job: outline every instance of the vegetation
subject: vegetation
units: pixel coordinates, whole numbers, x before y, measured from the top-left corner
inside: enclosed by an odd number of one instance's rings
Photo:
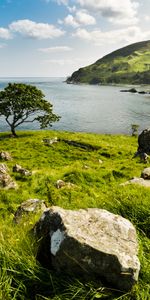
[[[77,83],[100,84],[113,84],[111,83],[117,84],[121,83],[130,84],[150,84],[150,40],[145,42],[141,42],[130,45],[115,51],[105,56],[97,61],[93,64],[89,66],[80,69],[72,74],[67,80],[68,83]]]
[[[44,94],[38,89],[34,86],[28,85],[21,83],[9,83],[7,87],[2,91],[0,91],[0,116],[4,116],[7,123],[10,127],[13,136],[16,136],[16,130],[15,132],[16,127],[17,127],[23,123],[38,121],[40,124],[41,128],[45,128],[52,125],[51,123],[59,120],[59,117],[55,115],[52,111],[52,104],[44,99]]]
[[[132,136],[118,136],[48,131],[38,131],[34,132],[18,132],[18,139],[11,139],[7,133],[0,133],[0,138],[1,150],[8,151],[12,156],[14,160],[6,162],[10,170],[10,174],[18,184],[18,190],[7,190],[1,189],[0,196],[0,299],[5,300],[80,300],[94,300],[98,299],[119,300],[149,300],[150,288],[150,212],[149,189],[136,185],[120,186],[120,184],[130,179],[134,176],[140,176],[141,172],[146,165],[138,158],[132,159],[133,155],[137,148],[137,138]],[[31,230],[39,216],[25,217],[20,224],[14,224],[13,219],[14,213],[19,205],[24,201],[31,198],[44,199],[49,206],[53,204],[69,209],[76,209],[90,207],[94,207],[103,208],[129,219],[136,226],[139,242],[139,257],[141,264],[141,270],[138,284],[135,285],[132,291],[123,295],[118,291],[105,287],[99,287],[93,281],[85,283],[82,279],[73,278],[69,278],[63,274],[59,277],[54,272],[46,270],[36,259],[36,254],[38,250],[38,244],[33,238],[31,234]],[[20,174],[12,172],[12,166],[17,163],[28,169],[33,171],[33,175],[29,177],[25,177]],[[73,187],[64,187],[58,190],[55,183],[59,179],[74,183]],[[45,145],[41,140],[57,136],[60,141],[51,145]],[[71,140],[79,142],[79,146],[68,144],[64,140]],[[79,147],[83,142],[87,147]]]

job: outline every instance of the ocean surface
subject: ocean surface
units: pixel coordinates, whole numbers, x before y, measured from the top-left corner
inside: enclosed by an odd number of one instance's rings
[[[150,95],[135,94],[129,93],[123,93],[119,91],[122,89],[127,89],[131,87],[117,86],[103,86],[77,85],[67,84],[64,82],[65,78],[0,78],[0,90],[3,90],[6,85],[10,82],[21,82],[35,85],[44,92],[46,99],[52,103],[54,112],[61,116],[60,122],[54,123],[52,128],[58,130],[88,132],[99,133],[116,134],[120,133],[131,134],[131,124],[135,124],[139,125],[139,131],[140,131],[150,126]],[[20,126],[17,129],[27,130],[28,129],[34,130],[39,128],[38,123],[25,123]],[[0,117],[0,131],[8,131],[9,129],[3,117]],[[148,87],[135,87],[139,90],[146,90]]]

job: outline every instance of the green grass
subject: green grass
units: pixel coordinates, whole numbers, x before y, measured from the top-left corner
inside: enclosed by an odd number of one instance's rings
[[[18,183],[18,190],[0,190],[0,300],[46,300],[50,299],[57,300],[69,300],[73,299],[90,300],[94,299],[125,300],[149,300],[150,290],[150,207],[149,195],[150,189],[138,186],[120,186],[120,184],[130,179],[134,176],[140,176],[141,172],[147,165],[140,162],[139,158],[132,159],[133,155],[137,148],[137,141],[136,137],[76,133],[49,131],[38,131],[34,132],[18,132],[19,138],[10,138],[8,133],[0,133],[0,151],[8,151],[12,155],[13,160],[6,163],[9,168],[11,177]],[[139,242],[139,257],[141,264],[141,269],[138,283],[133,287],[132,291],[124,295],[116,291],[103,287],[99,287],[93,282],[83,282],[82,279],[72,278],[68,278],[64,273],[60,278],[54,273],[43,268],[36,259],[36,254],[38,250],[38,244],[29,233],[40,216],[34,216],[24,219],[21,224],[17,225],[13,223],[14,212],[21,203],[30,198],[36,198],[43,199],[49,205],[57,205],[67,209],[76,209],[90,207],[94,207],[103,208],[127,218],[134,224],[137,230]],[[66,144],[63,140],[48,147],[42,142],[43,138],[53,138],[56,136],[61,139],[65,139],[72,140],[94,146],[96,150],[88,150]],[[32,177],[24,177],[12,172],[12,166],[17,163],[28,169],[34,171]],[[56,182],[59,178],[67,182],[71,182],[75,185],[70,188],[66,187],[59,189],[56,188]],[[99,159],[103,161],[101,165]]]

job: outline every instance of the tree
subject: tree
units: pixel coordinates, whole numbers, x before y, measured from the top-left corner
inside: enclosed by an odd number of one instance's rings
[[[58,121],[61,118],[52,112],[53,107],[51,103],[44,99],[45,97],[41,90],[38,89],[34,86],[21,83],[9,83],[7,87],[2,91],[0,91],[0,116],[4,116],[5,119],[11,129],[12,135],[16,137],[16,133],[15,129],[22,123],[27,123],[37,121],[40,123],[40,128],[42,129],[52,125],[52,122]]]

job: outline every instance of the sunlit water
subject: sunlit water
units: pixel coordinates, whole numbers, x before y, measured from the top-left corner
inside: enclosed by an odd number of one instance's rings
[[[53,125],[53,129],[69,131],[89,132],[100,133],[120,133],[131,134],[131,124],[138,124],[141,130],[150,126],[150,95],[145,95],[119,92],[124,87],[112,86],[99,86],[66,84],[63,78],[0,78],[0,88],[1,90],[6,86],[8,82],[20,82],[29,83],[35,85],[45,93],[46,99],[50,101],[53,105],[54,112],[61,116],[61,120]],[[24,124],[18,128],[21,129],[40,129],[37,123]],[[9,128],[2,117],[0,119],[0,131],[7,131]],[[137,89],[145,90],[145,87],[142,88],[138,87]]]

